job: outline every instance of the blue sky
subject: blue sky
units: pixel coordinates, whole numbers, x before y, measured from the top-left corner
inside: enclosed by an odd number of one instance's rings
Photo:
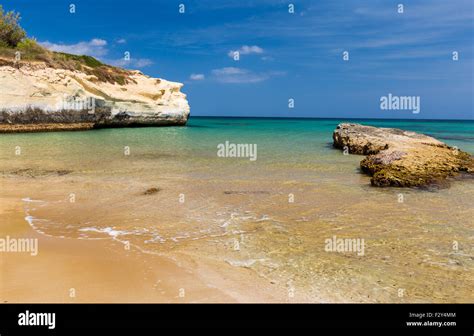
[[[183,90],[188,96],[192,115],[301,117],[460,119],[474,119],[473,65],[474,33],[474,0],[409,0],[326,1],[232,0],[164,0],[104,1],[80,0],[15,0],[2,4],[6,10],[16,9],[22,16],[22,26],[40,42],[52,49],[95,56],[105,62],[141,70],[148,75],[185,83]],[[400,96],[420,96],[421,111],[418,115],[406,110],[380,110],[380,98],[389,94]],[[453,51],[459,52],[459,61],[452,61]],[[343,51],[349,51],[349,61],[343,61]],[[124,61],[125,51],[130,52],[131,61]],[[294,108],[287,107],[289,98],[294,99]],[[185,4],[185,13],[179,13],[179,4]],[[239,52],[239,61],[232,59],[235,51]],[[75,13],[70,13],[70,3],[75,4]],[[289,13],[289,4],[294,4],[294,13]],[[404,4],[403,13],[398,13],[400,3]]]

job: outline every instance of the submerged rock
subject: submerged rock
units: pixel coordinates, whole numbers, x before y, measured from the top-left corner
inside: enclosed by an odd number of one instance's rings
[[[162,189],[159,188],[153,187],[148,189],[142,194],[147,195],[151,195],[157,193]]]
[[[371,185],[382,187],[388,186],[407,187],[420,187],[435,184],[446,183],[446,178],[457,175],[462,172],[472,175],[474,171],[474,159],[470,154],[448,145],[432,137],[414,132],[390,128],[380,128],[356,124],[343,123],[338,125],[333,134],[333,143],[334,147],[347,150],[351,154],[369,155],[360,162],[361,170],[372,176]]]
[[[23,168],[21,169],[16,169],[2,172],[2,175],[18,176],[23,177],[34,178],[38,177],[61,176],[67,175],[72,173],[74,171],[65,169],[51,170],[45,170],[33,168]]]
[[[53,67],[44,62],[15,62],[7,60],[0,60],[0,132],[21,132],[53,130],[73,130],[103,127],[156,126],[185,125],[189,115],[189,106],[185,95],[180,90],[183,84],[149,77],[139,72],[102,65],[95,68],[83,67],[79,70]]]

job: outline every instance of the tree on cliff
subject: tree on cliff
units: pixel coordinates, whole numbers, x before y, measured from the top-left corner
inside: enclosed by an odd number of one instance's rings
[[[13,11],[5,12],[0,4],[0,46],[7,47],[16,47],[20,41],[21,41],[26,37],[26,33],[23,29],[19,24],[20,14]]]

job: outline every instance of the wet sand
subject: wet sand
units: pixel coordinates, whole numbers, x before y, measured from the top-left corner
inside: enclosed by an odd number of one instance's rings
[[[197,260],[186,254],[176,255],[172,258],[138,252],[132,246],[128,250],[120,243],[110,240],[84,240],[50,237],[34,231],[24,218],[21,199],[13,197],[7,197],[4,189],[0,199],[0,237],[23,238],[37,238],[39,242],[39,252],[35,257],[26,252],[5,252],[1,254],[0,272],[2,276],[0,280],[0,302],[21,303],[110,302],[268,302],[277,301],[277,297],[269,289],[263,287],[264,282],[254,276],[251,271],[243,269],[237,272],[232,266],[216,265],[210,260]]]

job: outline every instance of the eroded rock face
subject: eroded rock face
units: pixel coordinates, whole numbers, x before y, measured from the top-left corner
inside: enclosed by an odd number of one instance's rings
[[[474,174],[474,160],[471,155],[456,148],[451,147],[431,137],[413,132],[390,128],[379,128],[357,124],[350,124],[344,123],[337,126],[333,134],[334,147],[348,150],[348,153],[368,155],[360,164],[362,170],[372,176],[371,183],[375,186],[420,187],[432,184],[444,184],[447,177],[454,176],[462,172],[469,174]]]
[[[183,125],[187,122],[190,109],[185,95],[180,91],[183,84],[149,77],[138,71],[130,71],[130,81],[123,85],[100,81],[94,76],[77,71],[50,68],[40,63],[24,63],[19,66],[0,65],[0,132],[39,131],[61,129],[85,129],[97,127],[112,127],[170,125]]]

